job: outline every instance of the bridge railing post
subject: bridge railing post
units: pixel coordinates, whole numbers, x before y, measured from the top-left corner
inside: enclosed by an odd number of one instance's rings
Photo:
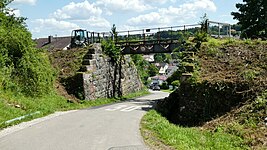
[[[94,36],[95,32],[92,32],[92,43],[95,43],[95,34]]]
[[[126,42],[127,46],[129,43],[129,31],[127,31],[127,36],[126,40],[127,44]]]
[[[220,24],[218,22],[218,38],[220,38]]]
[[[158,33],[157,42],[160,43],[160,42],[161,36],[160,38],[161,34],[160,36],[161,32],[160,34],[160,28],[158,28]]]
[[[171,27],[171,42],[173,42],[173,27]]]
[[[143,29],[143,43],[145,46],[146,37],[145,33],[145,29]]]

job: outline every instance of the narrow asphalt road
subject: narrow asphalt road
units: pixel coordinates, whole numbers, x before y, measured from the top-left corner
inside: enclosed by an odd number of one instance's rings
[[[47,119],[34,124],[30,124],[13,132],[3,133],[6,131],[0,131],[0,149],[3,150],[146,150],[147,148],[144,143],[140,133],[139,126],[141,118],[152,105],[154,100],[160,99],[168,96],[168,93],[160,92],[159,91],[155,92],[153,90],[152,94],[121,103],[118,103],[106,106],[75,111]],[[7,130],[12,131],[12,129],[17,127],[12,127]]]

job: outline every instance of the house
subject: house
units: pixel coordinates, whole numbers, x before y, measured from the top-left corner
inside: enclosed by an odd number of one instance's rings
[[[167,78],[165,75],[156,75],[158,76],[151,77],[152,83],[152,84],[156,84],[161,85],[165,82],[166,82]]]
[[[166,75],[166,71],[168,67],[168,64],[166,63],[155,63],[155,65],[159,70],[159,74],[162,75]]]
[[[69,46],[71,41],[71,37],[70,36],[64,37],[58,37],[48,36],[48,38],[41,38],[33,40],[35,41],[37,45],[36,47],[39,48],[45,48],[49,50],[57,49],[66,50],[67,50]]]
[[[178,67],[176,66],[169,65],[166,71],[166,74],[167,78],[171,76],[174,72],[178,70]]]
[[[154,54],[149,54],[151,55],[143,55],[143,57],[146,61],[150,62],[150,63],[155,61],[154,58]]]

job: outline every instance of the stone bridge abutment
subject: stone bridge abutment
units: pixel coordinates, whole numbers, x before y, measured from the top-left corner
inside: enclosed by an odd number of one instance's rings
[[[81,73],[83,89],[83,95],[85,100],[91,100],[99,98],[113,97],[121,94],[124,95],[131,93],[136,92],[142,89],[143,85],[141,81],[136,68],[134,64],[129,55],[123,55],[122,59],[121,59],[119,64],[116,64],[110,61],[112,60],[102,52],[101,44],[97,44],[93,44],[89,49],[87,53],[84,57],[82,64]]]

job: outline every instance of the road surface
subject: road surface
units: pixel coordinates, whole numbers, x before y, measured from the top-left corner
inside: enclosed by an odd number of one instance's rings
[[[147,148],[144,143],[140,133],[139,126],[141,118],[152,105],[153,101],[168,96],[168,93],[156,91],[149,95],[124,102],[105,106],[75,111],[40,121],[36,123],[27,123],[22,127],[13,127],[0,132],[0,149],[3,150],[146,150]]]

